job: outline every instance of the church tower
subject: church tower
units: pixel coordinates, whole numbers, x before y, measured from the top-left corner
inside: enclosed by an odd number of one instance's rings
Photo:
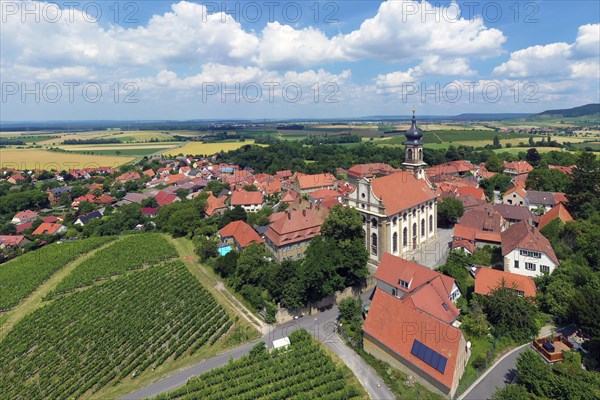
[[[415,114],[415,110],[413,108],[413,114],[411,127],[405,132],[406,141],[404,141],[405,151],[405,160],[403,164],[405,169],[412,172],[417,179],[423,179],[427,180],[425,176],[424,168],[427,164],[423,160],[423,143],[421,139],[423,136],[423,132],[417,127]]]

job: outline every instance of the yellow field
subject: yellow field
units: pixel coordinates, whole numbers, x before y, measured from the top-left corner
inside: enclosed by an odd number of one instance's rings
[[[174,149],[164,153],[166,155],[177,155],[181,154],[186,155],[190,154],[195,155],[212,155],[224,151],[235,150],[245,145],[254,144],[254,140],[247,140],[243,142],[238,141],[234,142],[205,143],[197,142],[192,142],[186,143],[183,147]]]
[[[128,162],[134,159],[133,157],[110,156],[96,155],[88,155],[46,151],[37,149],[0,149],[0,166],[3,168],[28,169],[62,170],[86,168],[101,166],[106,166],[115,167]]]

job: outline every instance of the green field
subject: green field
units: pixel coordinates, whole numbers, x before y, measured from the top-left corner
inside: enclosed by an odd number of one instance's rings
[[[492,143],[495,136],[498,136],[500,140],[515,139],[522,139],[527,141],[530,135],[520,134],[516,133],[498,132],[486,130],[433,130],[431,131],[425,131],[423,137],[422,141],[427,144],[446,144],[444,143],[461,144],[458,142],[474,142],[479,141]],[[382,141],[382,143],[389,144],[401,144],[405,139],[404,135],[399,135],[387,140]],[[483,143],[482,146],[486,144],[488,143]]]
[[[114,237],[98,237],[63,243],[55,243],[34,251],[29,252],[12,260],[0,265],[0,311],[5,311],[15,306],[32,292],[55,272],[80,256],[114,239]]]
[[[145,371],[153,370],[163,364],[194,353],[214,343],[232,326],[233,322],[216,300],[190,273],[180,260],[121,276],[115,279],[57,299],[27,316],[12,329],[0,344],[0,392],[5,399],[59,398],[64,399],[87,397],[106,387],[130,380],[143,379]]]
[[[89,150],[80,150],[72,151],[66,150],[72,153],[80,154],[101,155],[126,156],[141,156],[153,154],[159,152],[161,153],[171,149],[171,147],[156,148],[152,147],[141,147],[133,149],[123,149],[105,150],[107,149],[97,150],[93,149]]]
[[[579,150],[591,149],[593,151],[600,151],[600,141],[596,141],[598,142],[585,142],[572,144],[572,148],[573,147]]]
[[[71,274],[58,284],[54,291],[50,293],[48,297],[86,286],[98,281],[122,274],[128,271],[141,268],[146,265],[150,265],[178,256],[174,246],[160,233],[131,235],[119,240],[108,247],[98,252],[77,266]]]
[[[205,400],[236,399],[313,399],[320,398],[334,400],[368,398],[360,386],[351,381],[352,373],[344,366],[337,365],[318,343],[305,331],[295,331],[290,336],[291,345],[286,349],[275,350],[268,352],[264,347],[264,342],[260,342],[254,347],[249,355],[201,375],[190,379],[186,385],[170,393],[159,396],[155,400],[180,399],[201,399]]]

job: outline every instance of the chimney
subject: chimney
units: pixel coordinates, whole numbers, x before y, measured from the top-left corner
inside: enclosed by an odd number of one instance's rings
[[[291,212],[288,211],[287,214],[288,220],[291,220]]]
[[[306,209],[303,209],[302,212],[303,216],[306,217]]]

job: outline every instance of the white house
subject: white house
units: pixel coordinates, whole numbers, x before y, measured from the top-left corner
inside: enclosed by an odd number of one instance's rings
[[[264,197],[262,193],[258,191],[254,192],[243,190],[232,191],[231,200],[231,207],[240,206],[247,212],[256,212],[262,209],[264,202]]]
[[[559,266],[559,261],[554,251],[547,238],[542,235],[538,229],[528,224],[528,221],[523,220],[513,225],[502,233],[502,254],[504,258],[504,270],[508,272],[531,277],[538,277],[544,274],[549,274],[553,272],[555,268]]]

